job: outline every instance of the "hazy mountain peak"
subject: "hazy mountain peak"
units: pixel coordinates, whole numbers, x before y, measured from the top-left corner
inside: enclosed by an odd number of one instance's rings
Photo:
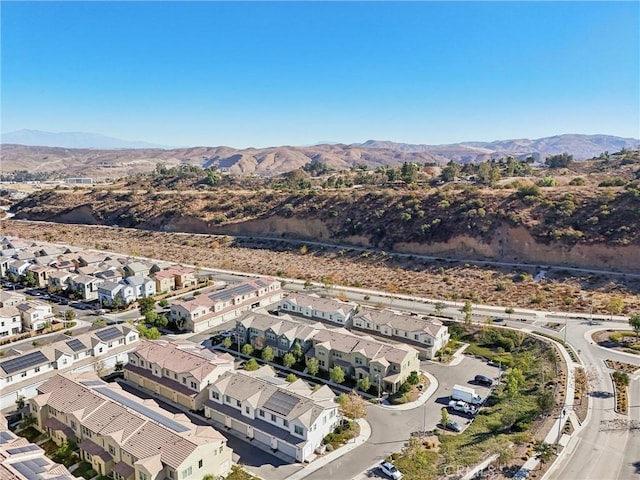
[[[44,146],[70,148],[109,149],[136,148],[170,148],[168,147],[141,141],[134,141],[124,140],[95,133],[79,132],[49,132],[37,130],[23,129],[17,131],[1,134],[1,143],[6,144],[16,144],[30,146]]]

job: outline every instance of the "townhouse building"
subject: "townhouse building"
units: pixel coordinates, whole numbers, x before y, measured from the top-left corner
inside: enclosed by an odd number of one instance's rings
[[[123,269],[126,277],[134,276],[138,275],[139,276],[147,276],[150,274],[151,266],[145,263],[141,262],[133,261],[134,262],[129,262],[124,265]]]
[[[351,318],[357,306],[356,304],[342,301],[330,298],[323,298],[313,295],[309,295],[300,293],[292,294],[281,300],[278,306],[280,312],[303,316],[312,319],[347,328],[351,328]]]
[[[52,307],[50,304],[43,302],[34,300],[19,304],[15,307],[20,311],[22,321],[23,329],[36,331],[44,329],[46,324],[53,322],[54,318]]]
[[[0,290],[0,307],[6,307],[15,306],[26,301],[26,295],[20,293],[15,291]]]
[[[116,383],[106,383],[91,373],[79,374],[57,374],[38,387],[38,395],[29,401],[29,407],[36,420],[35,426],[38,430],[49,433],[54,442],[61,444],[66,440],[72,439],[77,442],[82,459],[90,463],[93,469],[101,475],[110,475],[116,480],[201,480],[205,475],[224,476],[230,471],[232,451],[227,445],[226,438],[212,427],[192,424],[184,414],[172,414],[160,408],[153,401],[143,400],[126,392]]]
[[[326,385],[314,391],[302,380],[289,383],[277,377],[270,367],[266,366],[254,372],[249,372],[240,370],[225,373],[209,387],[209,399],[205,403],[205,415],[229,429],[247,437],[264,448],[276,450],[296,461],[309,461],[313,456],[314,452],[322,443],[323,438],[340,423],[340,415],[334,392]]]
[[[372,385],[376,385],[385,391],[395,393],[401,384],[405,382],[412,371],[420,372],[420,362],[418,352],[415,348],[404,344],[388,344],[369,337],[356,335],[343,328],[335,329],[320,329],[312,339],[313,347],[304,355],[308,358],[317,358],[320,369],[328,371],[336,366],[340,366],[348,377],[357,380],[365,377],[369,378]]]
[[[47,457],[44,450],[36,444],[30,442],[25,438],[17,435],[9,430],[5,417],[0,415],[0,479],[7,480],[82,480],[82,477],[78,478],[73,475],[62,465],[55,463]]]
[[[150,278],[146,276],[138,275],[135,275],[124,278],[123,282],[133,288],[136,299],[141,298],[152,296],[156,295],[156,286],[155,281]]]
[[[7,306],[5,307],[0,307],[0,337],[6,337],[22,333],[23,330],[22,319],[20,312],[15,306]]]
[[[242,313],[252,309],[278,302],[282,297],[282,291],[280,282],[271,278],[250,279],[235,285],[231,285],[219,290],[204,290],[200,295],[184,300],[177,300],[171,303],[171,318],[181,328],[197,333],[201,332],[227,321],[239,317]]]
[[[28,275],[30,271],[34,278],[37,287],[42,288],[46,288],[48,285],[48,280],[49,276],[52,272],[56,271],[55,269],[46,265],[39,265],[34,263],[29,266],[26,273]]]
[[[68,289],[73,275],[70,271],[63,269],[59,269],[55,271],[50,273],[48,279],[49,287],[55,290],[64,291]]]
[[[82,298],[83,300],[90,301],[98,299],[98,289],[100,284],[105,281],[101,279],[90,275],[72,275],[70,278],[69,288]]]
[[[150,275],[156,282],[156,291],[159,293],[165,293],[173,290],[191,287],[197,285],[197,281],[194,269],[189,268],[178,265],[174,265]]]
[[[366,332],[378,336],[388,337],[411,345],[418,350],[422,358],[431,359],[448,344],[450,337],[447,327],[443,325],[441,321],[432,317],[423,318],[400,314],[387,310],[379,310],[367,308],[362,308],[353,316],[353,329]]]
[[[128,360],[127,353],[134,348],[139,340],[138,330],[123,324],[105,327],[70,337],[61,333],[41,346],[25,343],[8,348],[0,359],[0,409],[12,407],[18,397],[30,398],[36,395],[37,386],[59,372],[74,372],[91,371],[108,372],[120,364],[124,365]]]
[[[122,281],[118,282],[110,281],[106,281],[98,286],[98,300],[101,305],[113,306],[118,304],[124,306],[134,302],[137,298],[135,294],[135,290],[133,286],[129,285]]]
[[[31,264],[30,262],[23,260],[15,259],[8,262],[7,267],[8,265],[8,274],[14,277],[21,277],[26,274],[28,268]]]
[[[215,353],[195,343],[186,341],[149,341],[143,340],[128,355],[128,362],[124,368],[124,376],[126,380],[192,410],[200,410],[208,397],[207,387],[225,373],[234,369],[234,357],[227,353]]]
[[[319,328],[324,328],[321,324],[313,326],[288,319],[255,312],[246,312],[236,322],[236,332],[241,346],[248,343],[258,350],[268,346],[272,348],[276,356],[282,356],[293,349],[295,343],[299,343],[303,353],[312,347],[312,339]]]

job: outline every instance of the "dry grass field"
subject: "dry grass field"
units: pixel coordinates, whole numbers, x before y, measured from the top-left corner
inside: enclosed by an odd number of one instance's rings
[[[353,248],[316,247],[281,241],[267,243],[202,234],[164,233],[123,228],[4,220],[0,225],[2,234],[62,243],[207,267],[242,271],[344,285],[371,288],[438,299],[461,300],[468,299],[476,303],[497,304],[507,307],[522,307],[560,311],[588,312],[592,305],[594,313],[608,314],[611,300],[622,300],[622,314],[640,311],[640,279],[628,276],[608,277],[602,274],[574,274],[561,270],[552,270],[543,281],[535,282],[536,269],[517,269],[482,267],[460,263],[427,261],[417,256],[397,257],[386,252],[372,253]]]

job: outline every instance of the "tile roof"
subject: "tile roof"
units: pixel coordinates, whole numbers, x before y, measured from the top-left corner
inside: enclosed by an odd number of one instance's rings
[[[310,308],[310,309],[327,313],[334,312],[339,312],[346,316],[356,305],[352,303],[343,302],[335,299],[318,297],[318,296],[297,293],[288,296],[280,302],[289,302],[297,305],[300,307]]]
[[[375,325],[386,325],[392,328],[416,333],[421,332],[427,333],[433,337],[437,336],[441,329],[445,328],[440,320],[433,318],[424,319],[419,317],[409,316],[400,314],[387,310],[379,310],[367,308],[362,308],[358,313],[354,315],[354,320],[361,318]]]
[[[294,321],[290,319],[253,312],[247,312],[236,321],[243,325],[246,329],[253,328],[263,331],[270,329],[278,336],[284,335],[291,341],[298,339],[305,340],[313,337],[318,329],[325,328],[322,324],[310,325],[303,323]]]

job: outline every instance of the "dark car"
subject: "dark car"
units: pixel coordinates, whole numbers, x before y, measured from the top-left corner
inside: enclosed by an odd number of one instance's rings
[[[482,375],[476,375],[473,381],[477,384],[490,387],[493,385],[493,380],[490,378],[486,376]]]
[[[443,427],[446,429],[458,433],[462,431],[462,427],[455,421],[451,420],[448,420],[446,425]]]

